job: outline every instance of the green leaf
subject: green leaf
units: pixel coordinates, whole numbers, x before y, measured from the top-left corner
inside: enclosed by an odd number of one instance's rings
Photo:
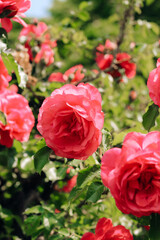
[[[152,4],[155,0],[146,0],[146,3],[148,6]]]
[[[0,111],[0,120],[4,126],[5,125],[7,124],[7,120],[5,114],[4,113]]]
[[[144,128],[148,131],[155,125],[155,121],[157,117],[159,114],[159,107],[153,103],[154,104],[150,105],[147,111],[143,116],[143,124]]]
[[[78,18],[85,22],[89,20],[90,18],[90,16],[88,12],[86,11],[81,11],[80,13],[79,11]]]
[[[64,179],[66,175],[66,170],[67,172],[68,167],[62,167],[57,170],[57,175],[59,179]]]
[[[9,74],[11,75],[13,71],[15,73],[19,87],[23,88],[26,87],[26,83],[28,79],[27,75],[24,72],[21,67],[17,64],[12,55],[4,52],[2,52],[1,55],[3,61],[5,66],[6,66],[7,69]]]
[[[88,188],[87,194],[86,196],[86,200],[92,202],[92,203],[96,203],[100,198],[102,193],[103,193],[104,189],[104,186],[99,182],[93,182]]]
[[[95,165],[92,167],[90,167],[86,169],[81,170],[78,175],[77,182],[77,186],[82,188],[87,185],[95,179],[100,179],[100,165]]]
[[[46,144],[46,143],[44,138],[42,138],[41,140],[40,138],[40,142],[39,140],[37,144],[37,149],[39,150],[47,145]]]
[[[36,232],[38,228],[41,224],[41,219],[39,215],[33,215],[31,216],[24,220],[26,221],[24,221],[25,227],[25,231],[27,235],[28,236],[32,236],[32,234]]]
[[[30,208],[27,208],[24,213],[25,214],[27,215],[32,214],[38,214],[43,212],[43,207],[41,205],[37,205]]]
[[[82,1],[79,6],[79,9],[82,10],[87,9],[92,3],[93,2]]]
[[[75,200],[79,197],[84,190],[84,189],[76,187],[74,187],[70,193],[68,200],[69,200],[69,201],[74,199]]]
[[[49,162],[49,158],[51,150],[49,147],[46,146],[42,148],[34,155],[34,162],[35,170],[39,173],[40,173],[43,167]]]

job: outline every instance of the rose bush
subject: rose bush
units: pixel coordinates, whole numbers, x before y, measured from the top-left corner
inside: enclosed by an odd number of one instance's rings
[[[159,91],[160,87],[160,57],[157,61],[157,68],[156,68],[150,72],[149,77],[147,83],[147,84],[149,91],[149,95],[151,99],[152,99],[154,103],[160,107],[160,89]]]
[[[4,113],[6,118],[6,124],[4,124],[1,120],[0,123],[0,144],[5,146],[7,147],[11,147],[13,143],[13,139],[15,139],[22,142],[24,141],[28,141],[30,134],[31,131],[34,125],[34,117],[26,99],[21,95],[11,91],[7,90],[6,90],[1,93],[0,94],[0,111]]]
[[[2,26],[7,32],[11,31],[12,27],[12,23],[10,19],[11,19],[23,25],[23,26],[27,26],[27,24],[19,17],[25,17],[24,12],[25,12],[29,9],[31,5],[31,1],[29,0],[0,0],[0,21]]]
[[[124,213],[128,214],[132,214],[138,217],[147,216],[155,212],[160,214],[160,132],[153,131],[147,134],[143,134],[135,132],[128,133],[125,138],[123,144],[122,149],[118,148],[113,148],[107,151],[102,157],[101,176],[104,185],[110,189],[111,193],[115,199],[117,207]]]
[[[104,218],[100,218],[96,226],[95,234],[94,234],[90,232],[86,233],[82,236],[81,240],[121,240],[119,239],[128,240],[133,240],[133,236],[131,234],[129,230],[128,230],[123,226],[119,225],[114,227],[112,223],[111,219]]]
[[[42,136],[45,138],[46,143],[50,148],[54,150],[56,155],[69,158],[75,158],[83,160],[87,159],[91,155],[95,152],[101,142],[102,135],[101,132],[102,126],[103,128],[104,115],[101,108],[101,96],[97,89],[93,86],[89,84],[79,84],[77,87],[72,85],[68,84],[56,90],[52,93],[50,97],[46,98],[41,107],[39,112],[38,119],[38,123],[37,127]]]

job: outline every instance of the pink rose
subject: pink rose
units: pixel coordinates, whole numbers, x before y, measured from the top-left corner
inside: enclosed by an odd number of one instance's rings
[[[48,29],[48,26],[43,22],[39,22],[34,24],[29,24],[21,30],[19,37],[20,38],[25,36],[28,41],[32,40],[33,38],[37,39],[41,37]]]
[[[21,30],[19,37],[20,40],[23,37],[25,37],[28,43],[33,39],[40,41],[45,44],[49,45],[52,49],[53,48],[57,46],[57,44],[56,40],[52,41],[51,38],[51,37],[48,31],[49,30],[47,25],[43,22],[37,22],[37,20],[36,19],[34,24],[29,24]]]
[[[53,149],[56,155],[68,158],[74,158],[84,160],[86,159],[96,151],[98,147],[101,142],[101,136],[102,138],[101,130],[103,126],[104,119],[104,115],[102,111],[101,104],[101,96],[97,89],[89,84],[85,84],[81,83],[77,87],[73,85],[68,84],[54,91],[53,92],[50,97],[46,98],[41,107],[39,112],[38,119],[38,123],[37,127],[42,136],[44,137],[48,146]]]
[[[11,76],[9,75],[7,70],[2,60],[1,55],[0,57],[0,92],[5,90],[9,85],[9,83],[7,83],[11,80]]]
[[[11,31],[12,27],[12,23],[10,19],[11,19],[21,24],[26,27],[28,25],[19,17],[25,17],[24,12],[25,12],[29,9],[31,5],[31,1],[29,0],[0,0],[0,22],[2,26],[7,32]]]
[[[136,64],[131,61],[131,57],[129,54],[125,53],[117,53],[115,58],[114,65],[113,67],[112,65],[114,58],[114,51],[117,47],[117,45],[113,42],[107,39],[105,43],[105,45],[99,44],[99,46],[95,49],[99,50],[96,52],[96,59],[95,59],[98,66],[101,70],[105,70],[112,67],[112,68],[108,73],[114,78],[122,78],[122,74],[119,70],[124,69],[125,74],[129,79],[134,77],[136,73]],[[119,80],[122,81],[122,80],[123,79]]]
[[[50,46],[46,44],[43,43],[40,48],[40,50],[36,55],[35,59],[33,60],[37,63],[38,63],[43,59],[45,62],[46,66],[47,66],[51,65],[54,61],[54,53]]]
[[[28,141],[30,133],[34,125],[34,117],[26,99],[21,95],[11,91],[7,90],[6,90],[0,94],[0,111],[4,113],[5,114],[7,123],[5,125],[0,120],[0,143],[1,145],[5,145],[7,147],[11,147],[13,143],[13,139],[15,139],[22,142],[24,141]]]
[[[138,217],[151,215],[149,214],[154,213],[160,213],[160,132],[155,131],[147,134],[143,134],[135,132],[128,133],[125,138],[123,144],[122,149],[118,148],[113,148],[109,150],[104,154],[102,158],[101,177],[104,185],[110,189],[111,193],[115,199],[117,207],[124,213],[128,214],[132,214]]]
[[[112,54],[105,54],[97,52],[96,55],[96,62],[98,66],[101,70],[104,70],[110,67],[112,63],[113,59],[114,58]]]
[[[100,218],[96,226],[95,234],[94,234],[90,232],[86,233],[82,236],[81,240],[123,240],[133,240],[133,236],[131,234],[129,230],[128,230],[123,226],[119,225],[114,227],[112,223],[111,219],[104,218]]]
[[[117,64],[119,67],[124,69],[125,73],[125,74],[129,79],[134,77],[136,74],[136,64],[132,62],[131,61],[131,56],[129,54],[125,53],[118,53],[116,56]]]
[[[149,91],[149,95],[151,99],[152,99],[154,103],[160,107],[160,57],[157,61],[157,68],[156,68],[150,72],[147,84]]]
[[[113,42],[112,42],[108,39],[106,39],[105,44],[106,45],[98,44],[100,45],[96,48],[99,52],[103,52],[109,50],[113,50],[117,48],[117,44]]]
[[[59,82],[63,82],[70,81],[72,83],[76,83],[81,81],[85,76],[85,74],[83,72],[83,65],[79,64],[80,65],[76,65],[67,70],[64,74],[60,73],[61,72],[53,73],[51,74],[48,80],[50,82],[55,82],[53,81]]]

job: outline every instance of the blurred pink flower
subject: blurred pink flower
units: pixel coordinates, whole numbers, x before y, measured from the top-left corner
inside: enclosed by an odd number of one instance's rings
[[[25,17],[24,12],[25,12],[29,9],[31,5],[31,1],[29,0],[0,0],[0,21],[3,29],[4,28],[7,32],[11,31],[12,27],[12,24],[11,19],[21,24],[25,27],[28,25],[19,17]]]
[[[85,74],[83,72],[83,65],[79,64],[80,65],[76,65],[70,68],[63,74],[59,72],[55,73],[52,73],[49,78],[48,81],[51,82],[64,82],[68,81],[72,83],[76,83],[81,81],[85,76]]]
[[[0,55],[0,92],[4,90],[9,86],[8,82],[11,80],[11,76],[9,75],[7,70],[5,66],[1,57]]]
[[[21,30],[19,37],[20,39],[23,36],[25,36],[28,41],[32,40],[34,38],[36,39],[41,37],[48,29],[48,26],[43,22],[39,22],[34,24],[29,24]]]
[[[54,62],[54,53],[50,46],[46,44],[42,44],[40,48],[40,51],[39,51],[34,59],[35,62],[38,63],[43,59],[45,62],[46,66],[48,66]]]
[[[160,58],[158,58],[157,63],[157,68],[154,69],[150,72],[149,77],[147,82],[147,86],[149,90],[149,95],[151,99],[152,99],[154,103],[160,107]]]

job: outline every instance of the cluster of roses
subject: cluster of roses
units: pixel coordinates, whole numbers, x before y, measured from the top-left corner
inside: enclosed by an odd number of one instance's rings
[[[1,56],[0,59],[0,112],[2,112],[5,119],[4,122],[0,120],[0,144],[10,148],[13,144],[13,140],[15,139],[22,142],[24,141],[28,141],[30,133],[34,125],[34,117],[30,108],[27,100],[21,95],[17,93],[18,89],[16,85],[12,84],[9,88],[9,81],[11,80],[11,76],[9,75],[7,70],[3,62]]]
[[[44,61],[46,66],[47,66],[51,65],[54,61],[54,54],[53,47],[54,49],[57,45],[56,40],[52,40],[49,31],[48,26],[43,22],[39,22],[35,21],[33,24],[29,24],[25,27],[24,27],[20,33],[19,37],[20,41],[24,43],[25,48],[27,48],[31,63],[32,62],[39,63],[40,61]],[[33,43],[34,40],[34,45]]]
[[[160,213],[160,137],[160,132],[153,131],[147,134],[143,134],[135,132],[131,132],[125,137],[122,148],[113,148],[107,151],[102,157],[101,176],[104,185],[109,188],[116,202],[117,207],[124,213],[128,214],[132,214],[138,217],[147,216],[153,213]],[[77,158],[83,160],[87,159],[93,152],[95,152],[101,141],[101,130],[103,126],[104,116],[101,107],[101,96],[97,89],[89,84],[80,83],[77,87],[70,84],[68,84],[54,91],[43,103],[40,109],[37,128],[45,139],[48,146],[53,149],[56,154],[63,157],[72,158]],[[129,231],[122,226],[113,227],[110,219],[101,218],[98,222],[95,235],[92,233],[85,233],[81,240],[96,239],[133,239]],[[159,88],[159,82],[160,59],[158,59],[157,68],[151,72],[148,80],[148,84],[150,95],[154,102],[160,105],[158,90]]]
[[[122,76],[123,77],[124,73],[129,79],[134,77],[136,73],[136,64],[132,62],[131,56],[129,54],[125,53],[116,53],[117,49],[117,45],[109,40],[107,39],[105,43],[105,45],[99,44],[99,46],[95,49],[97,49],[96,56],[96,62],[100,70],[104,71],[112,76],[113,78],[118,79],[119,82],[123,82]],[[64,82],[71,83],[78,83],[85,78],[85,68],[84,70],[83,65],[80,64],[74,66],[69,69],[63,74],[60,72],[52,73],[49,78],[49,82],[59,82],[66,83]],[[99,71],[95,69],[94,68],[93,72],[98,75]],[[115,59],[114,57],[115,54]]]
[[[101,105],[102,100],[99,92],[93,85],[81,83],[77,87],[70,84],[65,85],[59,89],[55,90],[50,97],[46,98],[41,107],[39,112],[37,128],[44,138],[48,146],[54,150],[55,154],[64,157],[85,160],[96,151],[101,142],[102,135],[101,130],[103,126],[104,116]],[[104,240],[109,239],[121,239],[132,240],[133,238],[130,232],[124,227],[119,225],[114,228],[110,219],[103,218],[98,221],[95,235],[92,233],[85,233],[82,238],[82,240],[86,240],[93,239],[97,240],[102,239]],[[107,171],[105,170],[102,161],[102,173]],[[106,163],[107,167],[112,163]],[[66,188],[61,190],[69,190]],[[75,180],[74,185],[76,182],[76,177]]]
[[[17,93],[18,89],[16,85],[11,85],[9,88],[9,82],[11,81],[11,77],[8,73],[0,55],[0,109],[1,115],[3,112],[3,117],[1,118],[0,125],[0,144],[7,147],[11,147],[14,139],[22,142],[24,141],[28,141],[31,131],[34,125],[34,117],[30,108],[27,100],[21,95]],[[24,12],[29,9],[31,4],[30,0],[12,1],[14,0],[0,0],[0,21],[3,28],[8,32],[12,29],[11,17],[15,21],[19,22],[24,26],[26,26],[25,22],[19,17],[24,17]]]
[[[99,44],[99,46],[95,49],[97,50],[96,55],[96,62],[98,66],[100,69],[105,71],[109,74],[114,78],[118,79],[119,81],[123,81],[122,76],[125,74],[129,79],[134,77],[136,73],[136,64],[132,62],[131,56],[128,54],[123,52],[121,53],[117,53],[117,47],[116,43],[112,42],[111,41],[107,39],[105,43],[105,45]]]

